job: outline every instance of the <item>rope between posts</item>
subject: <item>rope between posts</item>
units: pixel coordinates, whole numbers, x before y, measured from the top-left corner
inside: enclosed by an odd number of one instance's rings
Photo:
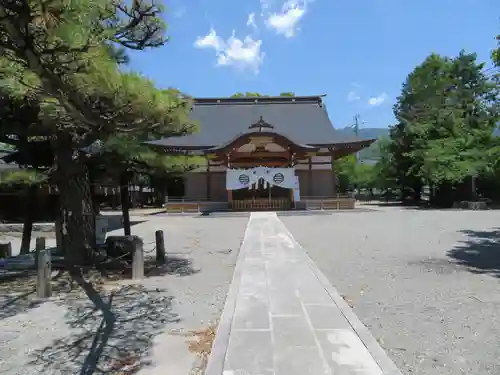
[[[148,254],[153,252],[156,251],[156,244],[152,249],[147,251],[143,249],[144,253]],[[151,241],[147,243],[143,243],[143,245],[149,245],[154,243],[155,245],[156,243],[156,241]]]

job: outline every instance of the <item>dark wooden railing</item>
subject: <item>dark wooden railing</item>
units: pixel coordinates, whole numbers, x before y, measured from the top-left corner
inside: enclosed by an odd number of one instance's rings
[[[198,200],[189,200],[181,198],[170,198],[164,206],[167,213],[197,213],[211,211],[226,211],[230,210],[239,211],[257,211],[261,210],[278,211],[285,211],[293,208],[311,210],[343,210],[355,208],[356,201],[352,196],[342,195],[332,197],[302,197],[301,201],[295,204],[286,198],[261,198],[232,200],[231,202],[216,202],[202,199]]]
[[[338,195],[334,197],[302,197],[301,200],[302,205],[308,210],[338,210],[353,209],[355,208],[356,200],[352,196],[348,195]]]
[[[231,208],[234,210],[252,211],[255,210],[287,210],[291,209],[291,203],[289,199],[281,198],[270,198],[272,199],[265,198],[260,199],[236,200],[231,201]]]

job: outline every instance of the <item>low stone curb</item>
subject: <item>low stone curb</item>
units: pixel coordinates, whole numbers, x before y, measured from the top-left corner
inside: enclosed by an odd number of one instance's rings
[[[219,375],[223,374],[227,348],[228,348],[230,335],[234,316],[237,298],[243,272],[244,262],[246,254],[245,242],[247,238],[248,227],[250,227],[251,217],[250,218],[246,228],[244,237],[239,252],[238,257],[231,284],[217,329],[215,338],[204,375]]]

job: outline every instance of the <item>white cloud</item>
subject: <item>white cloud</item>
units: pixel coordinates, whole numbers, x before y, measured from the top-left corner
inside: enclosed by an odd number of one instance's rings
[[[356,101],[360,99],[360,96],[353,90],[354,91],[350,91],[347,96],[347,100],[351,102],[354,101]]]
[[[385,102],[385,101],[387,98],[387,94],[385,93],[381,93],[381,94],[375,97],[371,97],[368,101],[368,104],[372,106],[378,106]]]
[[[215,50],[219,50],[223,48],[223,44],[224,44],[223,40],[217,35],[215,30],[211,29],[209,33],[203,37],[198,37],[195,43],[195,47],[200,48],[214,48]]]
[[[247,22],[246,25],[253,28],[255,30],[257,30],[258,29],[256,24],[255,21],[255,13],[250,13],[248,16]]]
[[[218,35],[214,29],[211,29],[209,33],[203,37],[198,37],[194,44],[195,48],[210,48],[214,50],[216,54],[218,66],[232,66],[238,69],[249,70],[257,74],[264,58],[264,54],[261,50],[262,40],[255,40],[250,36],[246,36],[243,40],[236,38],[234,34],[226,41]]]
[[[295,36],[298,30],[298,24],[305,14],[307,10],[307,4],[312,0],[287,0],[283,5],[280,12],[277,12],[269,14],[266,23],[268,27],[275,30],[278,34],[283,35],[287,38]]]

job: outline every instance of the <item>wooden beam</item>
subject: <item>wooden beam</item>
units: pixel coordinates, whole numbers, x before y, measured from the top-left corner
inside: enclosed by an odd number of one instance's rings
[[[207,158],[206,177],[206,196],[207,200],[211,200],[211,173],[209,160]]]
[[[334,192],[334,196],[337,192],[337,176],[335,168],[335,160],[332,154],[331,158],[331,162],[332,180],[332,184]]]
[[[279,151],[275,152],[267,151],[258,151],[254,152],[240,152],[234,153],[233,157],[233,161],[242,158],[271,158],[276,157],[289,159],[291,154],[287,151]]]
[[[308,196],[311,197],[312,195],[312,162],[312,157],[309,157],[308,164]]]

